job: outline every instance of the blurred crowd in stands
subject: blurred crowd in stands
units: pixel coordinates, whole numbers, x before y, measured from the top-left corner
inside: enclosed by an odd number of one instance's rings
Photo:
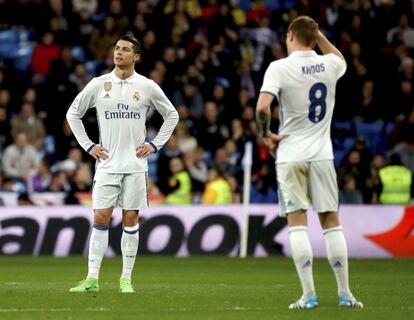
[[[136,67],[137,71],[158,83],[176,107],[180,116],[180,121],[171,139],[159,153],[149,157],[150,193],[152,203],[210,203],[240,202],[243,179],[242,159],[246,142],[253,142],[252,202],[267,203],[277,202],[276,178],[273,159],[267,152],[257,134],[254,109],[264,72],[270,62],[286,56],[285,36],[289,22],[300,14],[310,15],[318,21],[321,28],[343,53],[348,63],[348,70],[338,85],[332,133],[341,203],[379,203],[382,187],[380,170],[388,165],[402,166],[414,173],[414,30],[413,26],[414,4],[409,0],[133,0],[0,0],[0,122],[1,190],[18,192],[21,203],[30,203],[32,192],[64,192],[67,203],[79,203],[79,194],[91,191],[94,160],[80,149],[65,120],[66,111],[78,92],[93,78],[113,69],[112,54],[113,45],[120,35],[132,32],[142,43],[141,61]],[[92,140],[99,141],[95,112],[85,115],[84,123]],[[154,136],[162,120],[155,112],[148,120],[148,136]],[[279,106],[275,103],[271,130],[278,131]],[[223,195],[229,193],[231,197],[214,198],[218,180]]]

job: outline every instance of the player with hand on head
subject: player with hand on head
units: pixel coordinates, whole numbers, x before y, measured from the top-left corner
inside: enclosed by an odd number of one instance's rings
[[[124,35],[116,42],[113,58],[115,67],[112,72],[93,79],[87,85],[78,95],[67,112],[67,120],[78,142],[97,162],[92,195],[94,215],[92,232],[90,237],[88,263],[88,275],[78,286],[71,288],[69,292],[99,292],[98,278],[102,260],[108,246],[108,232],[113,209],[118,206],[122,208],[122,219],[123,229],[121,241],[121,248],[123,260],[123,269],[120,281],[120,292],[127,293],[134,292],[131,282],[131,276],[138,248],[139,234],[138,214],[140,209],[148,208],[147,187],[148,155],[157,152],[168,140],[178,122],[178,113],[158,85],[154,82],[135,72],[135,63],[140,59],[141,45],[137,39],[129,35]],[[82,121],[87,109],[96,108],[100,134],[100,144],[95,144],[89,139]],[[151,107],[162,115],[164,121],[156,137],[151,142],[146,142],[146,114]]]
[[[318,212],[325,239],[328,259],[335,275],[338,289],[338,305],[342,307],[362,308],[363,304],[355,299],[349,288],[347,247],[338,216],[338,189],[335,169],[333,163],[333,153],[330,135],[330,128],[334,106],[336,83],[346,70],[346,63],[343,56],[319,30],[317,23],[311,17],[301,16],[291,22],[288,29],[286,41],[289,57],[270,63],[266,72],[257,104],[256,119],[258,128],[270,152],[275,152],[279,199],[280,215],[287,217],[289,229],[289,238],[292,255],[303,291],[301,298],[289,306],[290,309],[314,308],[320,304],[315,290],[312,271],[313,255],[308,233],[307,223],[308,195],[312,200],[312,206]],[[271,104],[276,96],[280,106],[280,119],[279,136],[270,132]],[[323,54],[319,56],[313,49],[317,45]]]

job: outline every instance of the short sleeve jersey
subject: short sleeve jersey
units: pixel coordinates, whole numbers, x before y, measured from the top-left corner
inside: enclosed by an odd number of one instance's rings
[[[333,154],[330,130],[335,101],[335,93],[337,80],[346,72],[346,62],[333,54],[319,55],[314,51],[295,51],[285,58],[272,62],[265,73],[263,85],[260,91],[272,94],[278,98],[280,109],[280,118],[279,135],[288,135],[278,146],[276,157],[276,163],[302,161],[316,161],[333,159]]]
[[[127,79],[121,80],[113,72],[93,79],[78,95],[67,112],[67,119],[79,143],[86,151],[90,151],[94,145],[87,135],[83,125],[80,120],[89,108],[96,108],[100,138],[100,144],[109,151],[109,159],[97,162],[97,169],[110,173],[131,173],[147,171],[147,158],[136,158],[136,147],[145,142],[146,130],[145,126],[148,109],[153,107],[164,117],[164,124],[155,138],[152,142],[157,149],[161,148],[169,138],[178,120],[178,113],[174,107],[156,83],[136,73]]]

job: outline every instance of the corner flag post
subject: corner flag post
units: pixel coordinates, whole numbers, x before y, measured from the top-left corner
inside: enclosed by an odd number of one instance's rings
[[[251,178],[252,156],[252,142],[248,141],[245,145],[245,150],[244,155],[242,160],[242,164],[244,172],[243,185],[243,200],[242,221],[241,226],[240,249],[240,257],[244,259],[247,255],[248,236],[249,224],[249,212],[250,194]]]

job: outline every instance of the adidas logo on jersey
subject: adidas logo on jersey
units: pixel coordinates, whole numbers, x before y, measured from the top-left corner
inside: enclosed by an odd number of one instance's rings
[[[106,98],[110,98],[109,94],[108,93],[103,97]]]

